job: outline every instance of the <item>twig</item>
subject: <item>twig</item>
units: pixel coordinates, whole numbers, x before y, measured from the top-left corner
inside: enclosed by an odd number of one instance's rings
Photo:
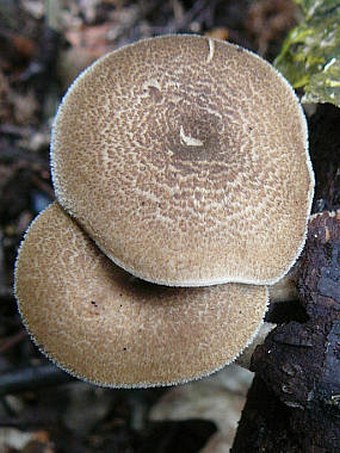
[[[15,393],[51,386],[58,385],[69,382],[75,379],[75,378],[53,365],[41,365],[33,367],[28,367],[20,369],[16,369],[0,375],[0,395]]]
[[[27,332],[25,330],[21,330],[12,336],[5,339],[0,346],[0,354],[3,354],[7,352],[13,347],[17,344],[21,342],[27,336]]]

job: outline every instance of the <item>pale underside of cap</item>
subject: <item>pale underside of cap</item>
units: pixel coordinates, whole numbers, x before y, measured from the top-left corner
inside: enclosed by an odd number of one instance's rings
[[[20,248],[16,267],[15,286],[19,309],[25,324],[34,340],[44,353],[59,366],[75,376],[100,385],[112,387],[145,387],[181,383],[207,375],[229,363],[250,343],[262,322],[268,299],[267,288],[251,285],[229,284],[204,288],[172,288],[151,284],[133,277],[119,268],[103,255],[89,238],[79,227],[57,204],[53,204],[32,223]]]
[[[293,90],[280,74],[261,58],[237,46],[203,37],[182,35],[144,40],[109,54],[87,69],[70,88],[59,109],[53,128],[51,151],[53,180],[59,202],[78,220],[108,257],[124,269],[141,278],[158,283],[177,286],[200,286],[232,281],[259,284],[270,284],[280,279],[294,263],[304,244],[307,221],[313,194],[314,178],[307,150],[307,131],[305,119]]]

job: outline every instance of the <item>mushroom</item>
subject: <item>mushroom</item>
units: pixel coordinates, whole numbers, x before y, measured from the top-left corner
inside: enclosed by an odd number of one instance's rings
[[[51,147],[52,174],[58,201],[79,222],[100,248],[113,262],[139,278],[170,286],[200,286],[231,282],[254,284],[273,284],[283,276],[295,262],[304,245],[314,186],[314,177],[307,149],[307,130],[305,118],[293,90],[285,79],[269,64],[258,56],[235,45],[205,37],[189,35],[174,35],[143,40],[115,51],[103,57],[83,72],[72,85],[61,103],[54,123]]]
[[[209,374],[230,362],[249,344],[261,325],[268,299],[266,287],[237,284],[230,284],[201,288],[171,288],[145,282],[133,277],[112,263],[59,205],[55,203],[49,207],[32,223],[20,248],[16,265],[15,288],[20,312],[27,328],[35,342],[48,357],[71,374],[96,384],[112,387],[145,387],[181,383]]]

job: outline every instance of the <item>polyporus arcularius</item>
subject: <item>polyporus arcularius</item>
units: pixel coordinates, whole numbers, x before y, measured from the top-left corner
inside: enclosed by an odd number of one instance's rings
[[[76,376],[97,384],[115,387],[143,387],[184,382],[209,374],[233,360],[251,341],[261,325],[268,300],[267,289],[262,285],[277,282],[295,262],[304,244],[314,185],[314,179],[307,149],[307,129],[302,110],[291,87],[267,62],[240,47],[205,37],[183,35],[153,38],[122,48],[98,60],[73,83],[60,106],[53,128],[51,154],[53,180],[59,204],[53,204],[33,222],[19,251],[16,269],[16,297],[26,326],[41,349],[60,366]],[[174,286],[206,286],[199,288],[178,288]]]
[[[106,255],[118,265],[139,278],[171,286],[202,286],[230,282],[257,284],[271,284],[279,280],[295,262],[304,244],[313,191],[314,179],[307,148],[307,126],[302,110],[291,86],[269,63],[252,53],[232,44],[199,36],[182,35],[160,37],[141,41],[106,55],[91,66],[74,82],[61,103],[53,128],[51,148],[52,173],[58,201],[82,226]]]

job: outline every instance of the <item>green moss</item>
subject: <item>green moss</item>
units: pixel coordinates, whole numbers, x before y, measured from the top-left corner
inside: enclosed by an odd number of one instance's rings
[[[292,84],[296,88],[304,88],[303,102],[330,102],[340,107],[340,0],[294,0],[300,5],[303,15],[303,21],[290,32],[283,45],[281,53],[276,59],[274,63],[277,68]]]

